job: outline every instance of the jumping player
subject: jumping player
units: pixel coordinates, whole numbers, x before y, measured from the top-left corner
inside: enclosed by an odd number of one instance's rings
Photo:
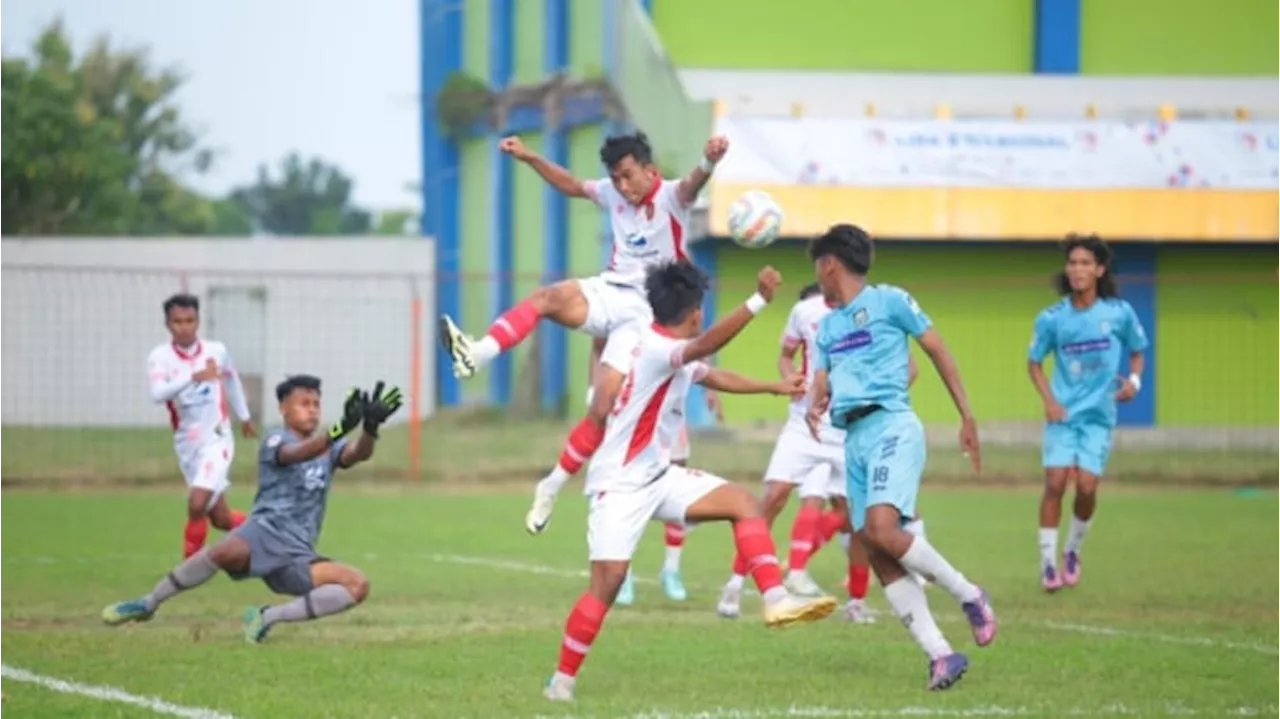
[[[558,667],[544,693],[551,700],[572,700],[576,677],[625,576],[637,543],[650,520],[688,522],[731,521],[737,550],[744,555],[765,601],[764,620],[770,627],[820,619],[834,611],[837,602],[829,597],[802,599],[791,596],[782,585],[774,547],[758,501],[743,489],[706,473],[669,464],[669,448],[677,428],[664,420],[670,402],[683,402],[690,383],[699,381],[722,392],[790,394],[796,385],[784,382],[762,384],[710,367],[701,361],[731,341],[769,301],[782,278],[771,267],[760,271],[757,294],[702,334],[701,299],[707,287],[707,277],[689,263],[673,263],[653,269],[646,284],[654,318],[652,326],[628,326],[611,336],[602,357],[592,408],[586,420],[586,455],[595,454],[589,466],[586,487],[590,500],[587,539],[590,562],[590,584],[568,617]]]
[[[1046,420],[1043,443],[1044,490],[1040,506],[1039,539],[1042,587],[1049,592],[1079,584],[1081,573],[1080,551],[1095,511],[1098,483],[1103,475],[1110,451],[1112,431],[1116,423],[1116,403],[1129,401],[1140,391],[1148,339],[1130,304],[1118,296],[1111,249],[1096,236],[1071,236],[1065,242],[1066,266],[1055,279],[1059,294],[1064,297],[1038,314],[1028,354],[1028,374],[1044,404]],[[1074,475],[1076,492],[1062,569],[1059,574],[1057,549],[1062,499],[1070,476]],[[1051,385],[1041,363],[1052,352],[1055,366]],[[1122,357],[1127,354],[1128,376],[1115,377]]]
[[[202,549],[165,576],[148,595],[105,607],[101,616],[108,625],[150,620],[161,604],[181,592],[196,588],[223,570],[233,579],[261,578],[271,591],[296,597],[291,601],[271,607],[250,607],[244,615],[244,635],[249,643],[261,643],[276,623],[306,621],[342,612],[367,598],[369,581],[358,569],[317,554],[315,548],[323,521],[334,471],[365,461],[373,455],[378,429],[400,406],[403,398],[397,387],[386,390],[379,380],[371,395],[353,388],[348,394],[341,419],[323,433],[315,434],[320,422],[320,379],[302,375],[288,378],[275,389],[285,427],[268,434],[262,442],[258,457],[259,485],[251,515],[246,522],[209,549]],[[345,437],[363,424],[363,431],[353,443]]]
[[[794,488],[799,486],[802,503],[792,528],[786,585],[790,592],[803,596],[817,596],[824,593],[806,571],[809,559],[838,533],[849,560],[846,581],[849,597],[843,616],[853,623],[870,623],[875,620],[865,604],[870,572],[865,550],[848,531],[848,509],[845,484],[844,432],[824,420],[819,441],[815,441],[804,422],[809,400],[805,394],[793,396],[788,420],[778,439],[765,474],[764,509],[770,526],[784,509]],[[816,334],[820,321],[831,312],[833,302],[824,298],[816,282],[803,288],[783,330],[778,368],[783,379],[801,378],[807,387],[812,383],[816,364]],[[735,555],[733,573],[723,588],[716,610],[720,617],[738,618],[745,575],[742,558]],[[913,384],[917,371],[913,358],[908,365],[907,385]],[[907,527],[913,533],[923,533],[923,522],[916,518]],[[800,367],[795,366],[799,355]]]
[[[228,404],[240,422],[241,433],[247,438],[257,436],[248,408],[242,384],[226,347],[221,343],[199,337],[199,299],[192,295],[183,293],[170,296],[162,305],[171,341],[156,347],[149,354],[147,368],[151,400],[167,407],[180,469],[188,486],[187,519],[184,529],[183,558],[191,557],[205,545],[210,520],[218,530],[229,531],[243,523],[245,515],[229,508],[224,495],[230,485],[228,473],[234,456],[235,442],[228,416]]]
[[[924,538],[902,530],[916,513],[916,502],[926,455],[924,428],[910,405],[907,389],[908,336],[913,336],[934,364],[961,416],[960,443],[978,472],[980,468],[978,434],[956,363],[926,314],[906,291],[890,285],[868,285],[865,277],[873,262],[873,240],[859,227],[836,224],[809,247],[823,295],[836,300],[837,307],[820,321],[816,339],[818,350],[811,400],[806,419],[815,440],[821,441],[825,415],[836,428],[845,430],[845,455],[852,526],[869,550],[870,562],[884,589],[886,599],[929,658],[929,690],[946,689],[960,679],[970,665],[966,655],[953,651],[931,615],[923,587],[907,575],[910,570],[928,578],[952,595],[961,606],[979,646],[990,645],[997,633],[996,619],[986,592],[966,579]]]

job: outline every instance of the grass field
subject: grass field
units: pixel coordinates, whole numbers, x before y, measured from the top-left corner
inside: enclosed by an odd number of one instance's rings
[[[685,605],[668,602],[652,579],[661,563],[661,531],[651,531],[637,559],[638,605],[613,612],[579,679],[577,703],[569,707],[543,702],[539,687],[554,668],[564,616],[583,587],[585,500],[567,494],[548,534],[534,539],[521,530],[526,496],[498,490],[445,492],[365,483],[335,489],[321,549],[365,569],[374,587],[369,602],[349,613],[314,624],[280,626],[264,646],[243,645],[237,620],[244,605],[272,601],[262,585],[218,579],[169,603],[150,624],[111,629],[98,624],[102,605],[146,591],[175,562],[180,543],[182,499],[178,491],[5,492],[3,534],[3,605],[4,709],[16,717],[147,717],[159,710],[196,719],[316,717],[753,717],[1181,715],[1275,716],[1277,712],[1277,499],[1270,492],[1115,490],[1105,497],[1086,551],[1086,581],[1077,589],[1046,597],[1036,586],[1035,493],[1021,490],[935,490],[922,500],[931,538],[967,573],[990,589],[1003,623],[995,646],[971,653],[974,669],[958,687],[942,695],[924,692],[924,661],[899,624],[885,616],[874,626],[850,626],[837,619],[775,633],[756,621],[752,602],[737,623],[716,618],[713,602],[730,560],[730,534],[720,525],[696,529],[688,540],[684,574],[693,596]],[[85,686],[48,687],[16,680],[13,670],[150,697],[152,709],[82,696]],[[933,606],[956,645],[970,651],[959,612],[940,591],[930,591]],[[839,556],[824,550],[812,566],[818,580],[835,589],[843,573]],[[242,489],[232,499],[243,507],[251,497]],[[885,608],[877,589],[872,604]]]

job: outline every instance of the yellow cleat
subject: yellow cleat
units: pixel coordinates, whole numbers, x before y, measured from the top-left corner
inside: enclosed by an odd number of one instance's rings
[[[789,626],[793,624],[818,621],[832,614],[838,608],[838,601],[833,597],[828,596],[814,597],[798,597],[788,594],[786,597],[770,605],[765,606],[763,614],[766,625],[773,628]]]

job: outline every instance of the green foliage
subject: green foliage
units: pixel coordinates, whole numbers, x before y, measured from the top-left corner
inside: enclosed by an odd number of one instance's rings
[[[448,136],[457,139],[465,138],[477,124],[485,124],[489,122],[493,107],[494,97],[487,83],[469,74],[462,72],[454,72],[447,79],[436,100],[436,110],[437,120]]]
[[[258,230],[275,235],[348,235],[369,233],[372,218],[369,212],[351,204],[352,180],[340,169],[316,157],[306,161],[296,152],[285,157],[280,163],[278,176],[273,177],[266,165],[259,166],[258,180],[252,185],[234,190],[230,197]]]
[[[383,211],[379,214],[376,227],[373,233],[377,235],[388,236],[417,235],[420,219],[418,210],[401,208]]]
[[[183,186],[176,177],[182,171],[204,172],[212,162],[211,152],[200,148],[196,135],[183,120],[173,99],[184,78],[174,69],[155,70],[143,49],[113,50],[106,38],[100,38],[77,60],[61,22],[55,20],[36,39],[29,58],[3,58],[0,127],[2,146],[3,234],[47,235],[52,234],[200,234],[213,230],[216,214],[208,201]]]

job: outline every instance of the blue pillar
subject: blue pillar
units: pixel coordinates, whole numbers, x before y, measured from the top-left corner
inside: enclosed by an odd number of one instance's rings
[[[460,204],[459,161],[456,143],[445,135],[436,120],[436,98],[450,75],[462,66],[463,4],[452,0],[420,0],[420,56],[422,159],[421,167],[422,211],[422,231],[436,239],[436,311],[458,317],[461,305],[459,208]],[[461,394],[459,385],[453,376],[450,362],[442,356],[436,363],[436,386],[440,406],[453,406],[459,403]]]
[[[653,12],[654,0],[641,0],[641,6],[642,8],[648,16],[652,17]]]
[[[544,412],[556,412],[565,402],[568,382],[567,334],[564,328],[555,323],[543,322],[540,328],[541,407]],[[548,185],[543,188],[545,253],[543,269],[543,285],[563,280],[568,273],[569,238],[567,198]],[[544,47],[543,70],[548,77],[569,68],[569,15],[568,0],[544,0]],[[544,121],[543,144],[544,155],[552,162],[565,167],[569,162],[564,118],[555,118],[554,125]]]
[[[718,275],[716,242],[709,239],[703,239],[692,244],[690,248],[693,262],[712,278],[713,286],[703,299],[704,328],[716,322],[716,292],[715,279]],[[705,390],[699,385],[694,385],[689,392],[686,409],[686,416],[690,427],[706,427],[715,425],[715,417],[707,408]]]
[[[492,302],[497,312],[505,312],[514,302],[513,175],[512,161],[498,149],[496,138],[490,137],[484,140],[490,142],[490,169],[493,186],[490,195],[492,226],[490,261],[491,289]],[[510,83],[513,73],[514,27],[514,0],[490,0],[489,23],[489,83],[495,92],[503,92]],[[511,397],[513,366],[511,352],[504,352],[497,357],[490,367],[490,401],[500,406],[507,405]]]
[[[1035,73],[1054,74],[1078,74],[1080,69],[1081,25],[1081,0],[1035,0],[1033,41],[1034,45],[1033,69]]]
[[[1144,373],[1142,377],[1142,389],[1132,401],[1118,405],[1118,423],[1123,426],[1149,427],[1155,425],[1156,409],[1156,388],[1158,379],[1156,347],[1157,331],[1156,317],[1157,245],[1153,243],[1135,243],[1117,246],[1116,272],[1122,297],[1129,302],[1148,336],[1149,346],[1146,352]],[[1119,376],[1128,376],[1128,356],[1125,352],[1116,371]]]

